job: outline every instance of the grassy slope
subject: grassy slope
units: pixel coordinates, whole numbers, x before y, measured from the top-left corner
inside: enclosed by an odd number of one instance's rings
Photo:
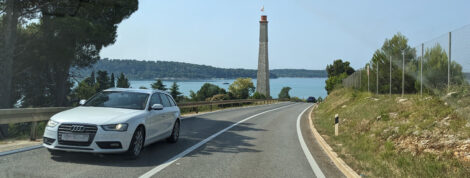
[[[457,113],[459,109],[455,109],[440,99],[428,96],[422,97],[415,95],[405,95],[406,101],[402,100],[396,95],[375,95],[365,92],[354,91],[347,89],[339,89],[330,94],[325,102],[321,103],[313,115],[315,127],[336,152],[355,170],[360,174],[375,177],[470,177],[470,161],[468,160],[470,151],[470,128],[468,119]],[[340,133],[339,137],[334,137],[333,117],[337,112],[340,117]]]

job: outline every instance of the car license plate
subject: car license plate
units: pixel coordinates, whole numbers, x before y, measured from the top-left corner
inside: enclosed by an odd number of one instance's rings
[[[64,133],[64,135],[63,133],[61,139],[65,141],[71,141],[84,142],[88,142],[89,138],[89,135],[87,134],[68,134]]]

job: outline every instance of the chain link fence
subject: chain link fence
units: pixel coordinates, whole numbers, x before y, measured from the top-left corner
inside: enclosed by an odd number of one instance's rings
[[[395,37],[385,41],[383,47],[375,52],[371,60],[365,66],[346,78],[342,82],[343,86],[364,91],[368,91],[379,94],[429,94],[442,96],[451,94],[457,91],[468,90],[470,78],[470,25],[468,25],[453,31],[449,32],[431,40],[422,43],[413,47],[407,46],[407,39],[403,36]]]

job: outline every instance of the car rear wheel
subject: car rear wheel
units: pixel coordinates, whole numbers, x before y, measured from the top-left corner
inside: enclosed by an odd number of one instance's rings
[[[131,159],[135,159],[136,158],[141,154],[144,144],[144,130],[142,127],[138,127],[134,133],[134,134],[130,143],[130,145],[128,149],[127,154]]]
[[[166,140],[170,143],[176,143],[178,141],[180,132],[180,122],[181,121],[177,120],[174,125],[171,136]]]

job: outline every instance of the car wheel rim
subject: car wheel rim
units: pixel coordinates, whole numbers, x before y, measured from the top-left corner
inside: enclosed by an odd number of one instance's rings
[[[175,126],[174,133],[174,139],[177,140],[179,136],[179,123],[177,122]]]
[[[143,140],[143,136],[142,131],[139,130],[136,134],[135,138],[134,147],[134,154],[137,155],[140,153],[142,146]]]

